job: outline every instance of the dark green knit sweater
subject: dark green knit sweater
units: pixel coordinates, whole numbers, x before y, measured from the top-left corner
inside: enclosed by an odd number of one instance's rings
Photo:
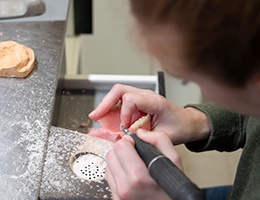
[[[209,103],[197,105],[188,105],[196,108],[202,111],[208,115],[210,119],[212,131],[208,139],[201,141],[186,144],[187,148],[193,151],[197,152],[210,150],[227,151],[234,151],[240,148],[244,148],[238,165],[236,176],[231,193],[228,199],[231,200],[260,200],[260,120],[252,117],[248,117],[236,114],[217,107]]]

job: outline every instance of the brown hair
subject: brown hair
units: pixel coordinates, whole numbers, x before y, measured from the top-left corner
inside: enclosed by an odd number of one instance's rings
[[[234,86],[243,86],[253,73],[260,69],[260,0],[130,0],[131,10],[138,22],[144,27],[148,29],[156,25],[164,25],[178,27],[183,32],[186,37],[187,57],[191,62],[195,70],[199,70],[211,75],[224,82]]]

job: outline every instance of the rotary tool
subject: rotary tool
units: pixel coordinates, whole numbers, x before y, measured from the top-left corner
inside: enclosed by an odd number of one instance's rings
[[[135,147],[139,155],[142,159],[146,165],[151,176],[161,187],[173,200],[205,200],[204,194],[174,163],[168,158],[164,155],[156,148],[152,145],[148,143],[141,140],[135,133],[130,131],[125,127],[121,126],[122,131],[129,135],[134,139],[135,143]]]

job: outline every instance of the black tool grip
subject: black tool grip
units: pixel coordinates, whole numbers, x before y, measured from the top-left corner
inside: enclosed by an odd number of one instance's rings
[[[172,199],[177,200],[204,200],[205,198],[203,192],[194,184],[192,182],[171,160],[164,156],[160,151],[150,144],[145,142],[138,138],[136,134],[131,134],[131,136],[135,141],[135,147],[138,153],[148,168],[150,174],[153,178]]]

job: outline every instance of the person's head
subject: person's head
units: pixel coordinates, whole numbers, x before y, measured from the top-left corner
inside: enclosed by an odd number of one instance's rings
[[[201,87],[206,96],[211,100],[227,108],[247,114],[256,114],[251,112],[246,112],[248,101],[244,102],[246,97],[253,96],[255,102],[251,102],[250,107],[260,101],[260,93],[257,101],[256,96],[252,94],[254,88],[248,89],[248,85],[254,80],[254,87],[258,88],[258,94],[260,91],[260,0],[129,0],[132,12],[137,22],[137,26],[141,36],[144,41],[145,48],[161,62],[163,68],[171,74],[186,79],[197,82]],[[245,109],[237,109],[238,105],[230,106],[231,102],[236,102],[237,97],[245,98],[240,104]],[[230,92],[234,95],[233,99],[225,99],[224,95]],[[239,93],[243,90],[243,95]],[[259,115],[260,117],[260,110],[258,110]]]

